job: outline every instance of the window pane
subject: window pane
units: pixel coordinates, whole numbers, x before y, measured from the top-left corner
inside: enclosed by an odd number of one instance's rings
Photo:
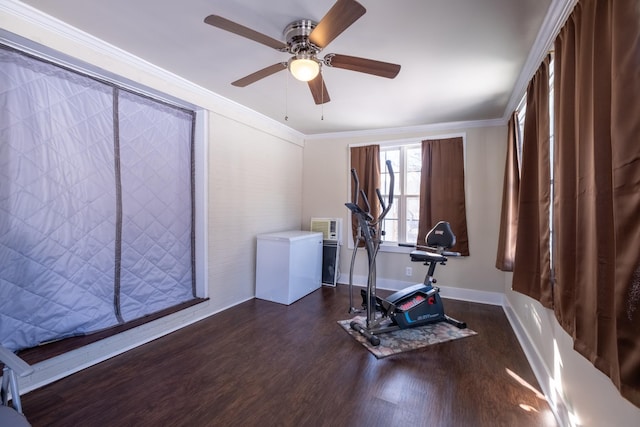
[[[406,195],[419,195],[420,191],[420,179],[421,171],[415,171],[413,172],[407,172],[406,177]]]
[[[421,152],[421,146],[417,146],[413,147],[410,147],[406,149],[407,157],[407,172],[413,172],[420,171],[422,163]]]
[[[413,243],[417,241],[419,220],[419,197],[406,197],[406,223],[405,242]]]
[[[397,219],[385,219],[383,223],[384,234],[382,240],[389,242],[397,242],[398,230],[398,223]]]
[[[383,173],[381,173],[380,179],[381,177],[380,190],[381,194],[385,195],[388,193],[389,183],[390,178],[389,174]],[[385,198],[385,203],[386,201],[386,196]]]
[[[400,151],[399,147],[394,149],[390,149],[382,151],[381,152],[382,161],[380,166],[381,168],[381,172],[386,173],[386,166],[385,164],[387,160],[391,160],[394,171],[397,171],[399,166]]]
[[[385,233],[383,239],[385,241],[393,241],[398,242],[398,198],[394,196],[393,204],[391,208],[383,221],[382,228]]]
[[[405,186],[407,195],[419,195],[420,178],[422,162],[421,153],[421,145],[406,147],[406,165]]]

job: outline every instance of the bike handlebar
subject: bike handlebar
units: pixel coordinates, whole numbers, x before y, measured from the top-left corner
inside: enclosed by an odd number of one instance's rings
[[[363,191],[365,190],[360,190],[360,193],[362,197],[366,208],[365,213],[370,214],[371,210],[369,202],[365,192]]]
[[[376,192],[378,199],[383,211],[386,209],[386,205],[379,188],[376,188]]]
[[[356,169],[352,167],[351,172],[352,176],[355,186],[353,194],[353,203],[358,206],[358,197],[360,192],[360,188],[359,181]]]
[[[388,204],[385,206],[380,193],[379,189],[376,190],[381,203],[383,210],[379,217],[378,216],[377,222],[382,221],[386,215],[387,215],[391,208],[393,203],[394,183],[395,182],[394,173],[392,166],[391,159],[386,161],[387,170],[389,174],[390,180],[389,178]]]

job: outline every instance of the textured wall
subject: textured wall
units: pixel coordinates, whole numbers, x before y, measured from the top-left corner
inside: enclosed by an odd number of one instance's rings
[[[302,183],[301,179],[303,148],[237,122],[212,113],[210,124],[208,213],[209,223],[209,294],[216,306],[223,306],[252,297],[255,293],[255,273],[256,235],[263,233],[299,229],[301,225]]]

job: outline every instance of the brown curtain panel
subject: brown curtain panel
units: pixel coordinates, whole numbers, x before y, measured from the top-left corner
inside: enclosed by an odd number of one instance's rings
[[[579,2],[555,43],[555,136],[554,259],[556,279],[555,312],[560,324],[574,337],[574,347],[610,378],[628,400],[640,407],[640,8],[637,0],[591,0]]]
[[[505,271],[513,271],[517,231],[519,190],[520,181],[517,154],[517,128],[518,122],[516,113],[514,111],[508,123],[507,154],[506,153],[505,172],[503,186],[503,194],[498,246],[495,266],[500,270]]]
[[[422,162],[420,192],[420,203],[418,245],[424,245],[426,234],[437,222],[443,220],[449,222],[456,237],[456,244],[451,250],[460,252],[464,257],[469,255],[464,182],[464,158],[462,137],[433,140],[426,140],[422,142]]]
[[[549,108],[549,68],[550,58],[546,57],[527,88],[527,102],[522,145],[522,165],[520,181],[517,229],[512,288],[541,302],[545,306],[551,308],[553,304],[553,292],[550,280],[549,217],[550,199],[550,157],[549,137],[550,131]]]
[[[378,198],[375,190],[380,187],[380,150],[379,145],[368,145],[370,146],[354,147],[350,147],[351,169],[356,169],[360,184],[360,189],[364,191],[369,202],[371,214],[376,219],[381,212]],[[352,235],[355,243],[357,224],[358,226],[357,218],[352,215]],[[367,209],[362,196],[360,195],[358,204],[363,211]],[[352,179],[351,190],[352,188],[352,198],[355,188],[355,184]],[[364,246],[363,242],[360,246]]]

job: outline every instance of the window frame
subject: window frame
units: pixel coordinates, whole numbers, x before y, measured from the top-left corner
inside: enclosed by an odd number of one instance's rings
[[[386,166],[382,160],[384,152],[398,151],[398,161],[399,167],[394,172],[397,185],[394,186],[394,202],[396,205],[397,219],[387,219],[383,220],[383,231],[386,221],[397,221],[397,228],[398,240],[391,240],[383,239],[383,244],[400,244],[415,243],[399,237],[407,237],[408,203],[408,199],[417,199],[419,204],[420,197],[419,190],[417,194],[407,192],[408,182],[408,155],[407,153],[409,149],[421,149],[421,141],[419,142],[395,145],[380,146],[380,151],[381,159],[380,163],[381,171],[381,176],[387,175]],[[386,202],[388,199],[388,188],[381,188],[381,193]]]

